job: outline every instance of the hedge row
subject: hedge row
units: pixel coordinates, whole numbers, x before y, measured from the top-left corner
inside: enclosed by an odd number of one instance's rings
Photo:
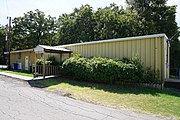
[[[64,61],[61,67],[61,72],[63,75],[75,77],[77,79],[81,80],[97,82],[106,83],[117,83],[121,82],[140,83],[157,83],[158,81],[158,73],[150,68],[146,68],[144,69],[138,57],[135,57],[131,59],[124,58],[121,60],[115,60],[107,58],[96,57],[92,58],[86,58],[75,55],[75,56],[68,59]]]

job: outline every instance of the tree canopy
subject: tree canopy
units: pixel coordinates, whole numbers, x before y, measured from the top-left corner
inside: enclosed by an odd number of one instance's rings
[[[122,6],[118,6],[115,4],[111,4],[110,6],[103,8],[99,8],[94,14],[96,22],[95,30],[95,40],[106,39],[118,38],[123,37],[133,36],[142,35],[143,33],[144,27],[143,23],[144,21],[135,11],[131,12],[128,10],[123,9],[123,7]]]
[[[180,44],[178,39],[179,35],[178,33],[175,37],[174,34],[176,34],[178,32],[178,28],[177,24],[175,20],[176,14],[176,6],[166,6],[167,0],[126,0],[129,9],[133,11],[137,11],[140,16],[144,18],[146,22],[145,23],[144,25],[146,26],[147,34],[158,33],[165,33],[170,39],[173,35],[174,36],[172,40],[171,41],[171,50],[170,55],[171,63],[171,67],[180,67],[180,54],[178,54],[180,51]]]
[[[92,7],[91,7],[88,5],[83,5],[79,8],[75,8],[73,13],[69,14],[64,14],[59,17],[59,22],[58,26],[59,26],[58,32],[59,36],[59,40],[61,44],[73,43],[85,41],[93,41],[94,39],[94,34],[95,20],[94,20]]]
[[[5,58],[4,54],[6,47],[5,48],[6,44],[5,37],[6,36],[5,27],[1,25],[0,26],[0,64],[6,63],[5,62]]]
[[[27,12],[29,13],[24,14],[24,16],[22,17],[17,17],[13,19],[13,35],[12,48],[16,50],[19,49],[23,49],[32,48],[38,45],[39,44],[55,45],[58,43],[55,38],[55,35],[57,31],[57,25],[56,20],[55,18],[50,16],[50,15],[46,17],[45,14],[37,9],[38,10]]]

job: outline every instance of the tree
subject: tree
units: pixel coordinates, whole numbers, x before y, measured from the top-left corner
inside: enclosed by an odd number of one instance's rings
[[[5,48],[6,44],[5,37],[6,36],[5,27],[1,25],[0,26],[0,64],[5,64],[5,57],[4,53],[6,49],[6,46]]]
[[[73,17],[70,13],[69,15],[67,14],[62,14],[64,15],[60,16],[58,26],[58,31],[57,36],[59,40],[59,44],[75,43],[77,41],[75,30],[76,32],[75,23],[74,16]]]
[[[73,13],[69,14],[63,14],[63,15],[59,17],[59,32],[58,32],[61,45],[62,44],[73,43],[89,41],[93,41],[94,39],[94,32],[95,22],[93,16],[93,11],[91,6],[87,5],[84,5],[79,8],[75,8]]]
[[[145,21],[134,11],[132,12],[128,10],[124,10],[121,5],[120,7],[115,4],[110,4],[110,6],[103,8],[99,8],[95,13],[96,26],[95,27],[95,38],[96,40],[105,39],[119,38],[121,37],[136,36],[142,34],[144,29],[143,22]]]
[[[75,8],[73,13],[69,14],[63,14],[59,19],[59,26],[58,35],[61,44],[74,43],[81,42],[98,40],[105,39],[109,39],[113,38],[122,37],[133,36],[142,34],[144,29],[143,22],[145,21],[141,19],[141,17],[136,13],[138,12],[130,12],[129,10],[125,10],[121,7],[123,6],[117,6],[116,4],[112,4],[109,6],[104,8],[100,8],[96,11],[93,11],[92,7],[88,5],[81,6],[79,9]]]
[[[95,39],[98,40],[105,39],[116,38],[120,36],[122,36],[122,35],[124,32],[121,34],[117,34],[121,32],[117,32],[122,30],[122,27],[120,27],[121,22],[119,20],[121,19],[119,19],[121,15],[124,15],[124,12],[122,7],[119,7],[114,4],[112,4],[108,7],[102,8],[97,8],[99,9],[95,12],[94,16],[96,21],[95,32]]]
[[[170,38],[176,33],[178,32],[178,28],[177,24],[175,20],[176,12],[176,6],[166,6],[167,0],[126,0],[127,3],[129,8],[138,12],[138,14],[144,18],[146,22],[145,24],[146,28],[146,34],[159,33],[164,33]],[[180,52],[180,47],[178,38],[179,36],[179,34],[177,34],[173,39],[171,42],[171,50],[170,54],[171,64],[170,63],[171,68],[180,67],[180,65],[178,65],[180,62],[180,61],[178,53]]]
[[[57,40],[54,37],[56,33],[57,29],[56,23],[56,19],[55,18],[50,16],[46,17],[45,18],[45,14],[37,9],[35,12],[31,11],[23,15],[25,16],[21,17],[18,17],[13,19],[13,42],[12,46],[14,50],[21,49],[33,48],[39,44],[51,45],[55,45],[57,44]]]

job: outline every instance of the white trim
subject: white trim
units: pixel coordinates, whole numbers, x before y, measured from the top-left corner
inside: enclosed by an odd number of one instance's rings
[[[60,51],[67,52],[71,52],[71,50],[65,48],[61,48],[54,46],[40,45],[39,46],[40,47],[41,47],[45,49],[50,50]],[[35,49],[34,50],[35,52]],[[38,47],[38,46],[37,46],[37,47]]]
[[[169,38],[164,34],[154,34],[152,35],[139,36],[133,37],[120,38],[112,39],[105,40],[95,41],[90,42],[78,43],[64,45],[54,46],[55,47],[67,47],[71,46],[84,45],[90,44],[103,43],[113,42],[122,41],[132,40],[141,39],[149,38],[158,37],[163,37],[167,39]]]
[[[34,50],[32,49],[27,49],[23,50],[12,51],[9,53],[14,53],[25,52],[29,52]],[[8,54],[8,52],[4,52],[4,54]]]
[[[41,46],[39,45],[34,48],[34,52],[40,54],[40,53],[44,53],[44,48]]]
[[[28,72],[29,68],[29,56],[25,56],[25,57],[24,61],[25,60],[24,64],[25,62],[24,66],[25,70],[27,70]]]
[[[166,81],[167,79],[167,69],[168,67],[167,58],[168,60],[167,55],[167,49],[169,48],[166,47],[166,43],[164,46],[164,77]]]
[[[38,46],[34,48],[34,52],[37,53],[45,53],[45,50],[51,50],[63,52],[73,52],[71,50],[64,48],[62,48],[54,46],[40,45],[38,45]]]

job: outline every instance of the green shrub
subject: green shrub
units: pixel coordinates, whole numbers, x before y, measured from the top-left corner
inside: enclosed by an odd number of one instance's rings
[[[56,57],[52,56],[46,59],[48,60],[45,61],[45,65],[58,65],[58,63],[55,58]],[[43,65],[43,58],[39,58],[41,59],[37,59],[36,64],[39,65]]]
[[[135,57],[131,59],[124,58],[121,60],[115,60],[107,58],[95,57],[87,59],[89,58],[87,58],[81,57],[80,55],[77,55],[65,60],[62,65],[61,68],[61,73],[64,75],[72,76],[73,77],[80,80],[91,81],[105,83],[113,83],[111,84],[123,82],[138,83],[156,83],[158,80],[158,78],[156,73],[157,72],[150,69],[144,69],[140,60],[138,57]]]
[[[156,83],[160,82],[159,79],[160,78],[159,73],[160,75],[159,70],[155,71],[157,70],[152,70],[152,68],[151,67],[147,67],[145,70],[144,75],[144,82],[147,83]]]
[[[58,65],[58,63],[55,58],[54,56],[50,56],[52,57],[48,57],[47,60],[46,60],[49,65]]]
[[[36,62],[37,65],[42,65],[43,63],[43,59],[41,58],[39,59],[37,59]]]

